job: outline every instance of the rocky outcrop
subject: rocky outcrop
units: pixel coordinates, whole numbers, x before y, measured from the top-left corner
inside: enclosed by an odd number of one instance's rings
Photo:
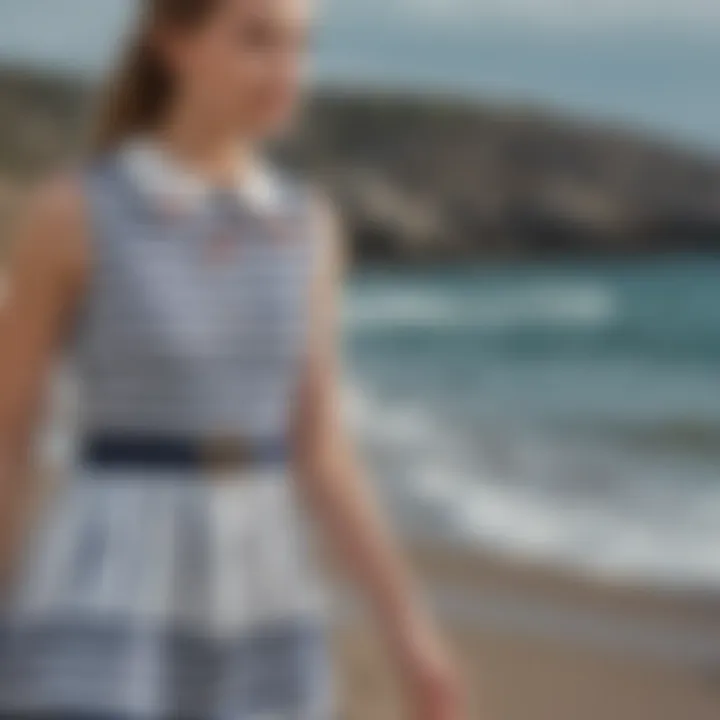
[[[551,253],[602,254],[720,249],[720,164],[716,159],[662,145],[618,130],[580,124],[541,114],[419,98],[344,96],[318,98],[308,116],[300,143],[310,164],[333,179],[329,184],[344,189],[347,176],[363,178],[354,191],[343,192],[343,203],[354,227],[360,253],[405,258],[466,255],[539,256]],[[394,217],[371,212],[363,198],[369,187],[393,197]]]
[[[311,171],[335,194],[350,229],[356,254],[360,259],[404,262],[477,257],[540,257],[552,254],[629,254],[672,251],[720,251],[720,163],[716,159],[651,141],[624,131],[566,120],[534,111],[493,107],[439,98],[325,92],[313,99],[297,134],[280,151],[288,161]],[[77,81],[8,69],[0,72],[0,191],[7,197],[14,195],[8,183],[21,183],[78,149],[91,94]]]

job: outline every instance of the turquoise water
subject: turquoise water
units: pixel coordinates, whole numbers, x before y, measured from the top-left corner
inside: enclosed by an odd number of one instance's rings
[[[720,260],[686,258],[637,263],[455,268],[418,272],[379,271],[362,274],[353,283],[347,308],[348,350],[353,379],[355,417],[382,485],[409,528],[467,543],[483,543],[597,570],[673,583],[720,584],[720,284]]]

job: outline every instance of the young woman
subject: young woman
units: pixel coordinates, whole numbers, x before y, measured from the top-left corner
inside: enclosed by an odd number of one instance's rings
[[[300,83],[309,12],[303,0],[157,0],[145,2],[142,22],[107,102],[93,159],[80,173],[54,181],[40,193],[19,240],[0,322],[0,476],[3,548],[12,548],[29,494],[21,477],[45,375],[59,346],[71,343],[82,382],[81,440],[76,471],[67,488],[47,506],[11,583],[0,645],[0,718],[243,720],[275,718],[318,720],[331,717],[329,667],[324,646],[322,614],[294,497],[299,489],[370,598],[409,690],[415,718],[454,720],[460,713],[454,678],[434,627],[411,588],[407,573],[366,489],[339,416],[335,321],[340,254],[330,214],[312,194],[262,161],[257,150],[291,115]]]

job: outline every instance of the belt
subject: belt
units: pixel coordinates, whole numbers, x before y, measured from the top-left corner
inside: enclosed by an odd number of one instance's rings
[[[84,465],[91,468],[112,469],[196,470],[210,472],[223,472],[265,465],[282,464],[288,460],[288,448],[285,439],[275,438],[260,440],[249,440],[237,437],[218,437],[203,439],[193,439],[173,436],[121,435],[90,436],[83,444],[82,459]]]

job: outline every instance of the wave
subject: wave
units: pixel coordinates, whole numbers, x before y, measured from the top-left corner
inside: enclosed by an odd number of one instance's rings
[[[379,487],[402,527],[412,534],[428,535],[450,543],[505,552],[548,563],[569,566],[580,572],[658,586],[720,590],[720,484],[686,485],[638,475],[631,484],[607,480],[590,491],[574,473],[578,470],[562,454],[562,450],[537,442],[518,443],[514,450],[521,459],[511,472],[493,467],[472,442],[464,441],[450,425],[419,405],[395,405],[356,385],[352,398],[353,421],[376,471]],[[553,477],[553,482],[545,482],[542,474]]]
[[[619,312],[617,299],[611,290],[601,285],[581,284],[553,285],[547,284],[512,292],[479,291],[470,295],[412,288],[369,292],[354,298],[346,318],[351,329],[393,330],[399,328],[445,329],[452,328],[470,328],[489,331],[520,327],[548,326],[571,327],[588,327],[607,326],[615,320]]]

